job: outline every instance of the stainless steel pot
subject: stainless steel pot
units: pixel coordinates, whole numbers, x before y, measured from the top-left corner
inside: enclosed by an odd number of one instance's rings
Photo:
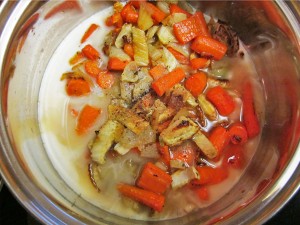
[[[42,222],[48,224],[204,224],[211,224],[217,222],[224,224],[258,224],[264,222],[273,215],[290,199],[300,186],[300,149],[299,145],[300,129],[299,57],[300,47],[300,11],[299,2],[269,1],[237,1],[211,2],[191,1],[191,3],[205,12],[230,23],[245,43],[254,63],[264,89],[266,104],[265,123],[259,148],[243,177],[230,192],[216,203],[196,213],[174,220],[156,222],[132,220],[113,215],[90,204],[73,191],[61,178],[52,165],[43,146],[38,123],[38,94],[44,71],[51,56],[61,41],[73,27],[94,13],[108,6],[110,2],[98,1],[82,1],[81,4],[86,4],[85,10],[81,13],[74,11],[63,13],[49,22],[43,21],[43,15],[57,2],[26,1],[3,1],[0,7],[0,43],[1,99],[0,134],[1,138],[0,167],[4,181],[23,206]],[[32,27],[47,26],[44,33],[35,33],[29,45],[30,54],[21,61],[17,57],[21,42],[25,41],[24,36]]]

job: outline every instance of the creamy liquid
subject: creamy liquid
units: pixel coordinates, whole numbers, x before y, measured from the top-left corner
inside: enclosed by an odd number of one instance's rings
[[[116,183],[120,182],[133,183],[135,178],[125,169],[128,164],[142,161],[138,156],[130,153],[122,158],[108,159],[102,170],[103,175],[108,174],[104,179],[104,185],[103,190],[107,189],[110,192],[103,191],[99,193],[91,183],[88,172],[89,154],[88,145],[95,135],[94,130],[96,130],[104,123],[107,118],[106,108],[109,103],[109,99],[105,95],[98,87],[94,87],[94,93],[88,96],[72,98],[66,95],[65,90],[65,81],[60,81],[61,75],[66,72],[71,70],[69,63],[69,59],[86,44],[91,44],[101,52],[101,56],[103,56],[102,48],[105,35],[109,32],[104,23],[106,17],[110,14],[112,9],[109,8],[94,15],[76,27],[69,34],[62,42],[54,53],[49,63],[45,72],[39,98],[39,115],[40,127],[46,151],[55,168],[68,185],[83,198],[95,205],[101,208],[121,216],[138,219],[149,219],[149,210],[136,210],[123,204],[122,200],[115,187]],[[172,199],[166,198],[166,204],[162,213],[157,213],[151,216],[152,219],[174,218],[185,214],[193,210],[197,207],[201,208],[211,204],[219,199],[230,190],[239,179],[244,170],[234,170],[230,170],[228,179],[219,184],[209,187],[210,201],[201,201],[196,198],[191,191],[185,190],[177,193]],[[76,121],[76,115],[72,116],[72,110],[78,112],[85,104],[89,104],[98,107],[102,108],[101,118],[91,130],[93,131],[86,135],[78,136],[75,131]],[[80,44],[80,40],[84,32],[93,22],[101,26],[84,44]],[[245,149],[245,154],[247,161],[250,161],[255,151],[258,142],[258,138],[250,141]],[[240,114],[239,107],[231,116],[237,120]],[[252,68],[248,67],[243,70],[249,70],[249,73],[253,73]],[[171,191],[166,195],[170,195],[175,191]],[[248,63],[247,56],[244,61]]]

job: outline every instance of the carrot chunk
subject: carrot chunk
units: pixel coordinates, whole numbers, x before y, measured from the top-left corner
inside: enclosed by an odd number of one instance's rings
[[[213,59],[218,60],[220,60],[225,55],[227,50],[227,46],[224,44],[210,37],[202,36],[204,35],[200,35],[192,42],[191,47],[191,49],[200,54],[203,53],[203,54],[207,54],[213,57]]]
[[[89,61],[85,62],[84,67],[85,65],[85,71],[90,75],[93,77],[97,77],[97,76],[101,71],[101,70],[98,65],[98,62],[93,60],[87,60]]]
[[[143,2],[145,3],[140,3],[145,5],[145,9],[148,11],[152,18],[153,19],[157,22],[160,23],[166,16],[166,14],[161,10],[153,4],[149,2]]]
[[[241,144],[241,145],[246,143],[248,139],[248,136],[247,131],[245,127],[242,123],[237,122],[230,125],[230,126],[228,130],[229,132],[230,140],[232,144]]]
[[[87,30],[85,32],[81,39],[81,43],[84,43],[94,32],[95,31],[99,28],[99,25],[95,24],[91,24]]]
[[[137,182],[137,186],[146,190],[154,192],[160,194],[162,194],[170,187],[172,180],[171,176],[167,173],[161,169],[150,162],[146,163]]]
[[[221,126],[220,126],[213,128],[213,129],[210,134],[209,139],[213,145],[214,145],[218,152],[217,157],[216,156],[217,160],[219,155],[220,156],[225,147],[229,144],[230,139],[229,138],[229,134],[227,130],[223,127]]]
[[[170,10],[170,14],[178,13],[182,13],[186,15],[188,17],[192,16],[192,14],[191,14],[178,6],[177,4],[170,4],[169,8]]]
[[[185,81],[185,85],[186,89],[190,91],[193,95],[194,96],[196,97],[201,94],[204,90],[207,84],[207,78],[206,74],[202,72],[198,72],[198,73],[192,75]]]
[[[196,70],[206,68],[209,64],[210,62],[211,61],[205,58],[195,58],[190,60],[190,64],[192,68],[192,69]]]
[[[196,194],[200,200],[207,201],[208,201],[210,197],[209,192],[207,187],[197,187],[199,188],[195,188],[193,189]]]
[[[123,8],[121,12],[121,14],[123,21],[127,22],[128,23],[133,23],[133,24],[137,23],[139,14],[138,13],[134,7],[131,2],[130,2],[126,4]]]
[[[110,73],[106,71],[102,71],[97,75],[97,79],[96,81],[99,86],[104,89],[108,89],[109,88],[114,84],[114,79],[115,81],[113,74]]]
[[[226,169],[218,167],[217,168],[213,168],[208,166],[197,166],[196,168],[200,176],[200,179],[196,179],[192,181],[192,185],[198,185],[215,184],[219,183],[226,179],[228,176],[228,172]]]
[[[85,57],[82,52],[79,51],[75,53],[74,56],[71,57],[69,61],[70,65],[73,65],[84,59]]]
[[[107,70],[123,71],[126,66],[128,63],[127,61],[123,61],[116,57],[110,57],[108,63],[107,68],[109,69]]]
[[[133,59],[134,57],[134,49],[132,44],[126,43],[124,45],[124,52],[128,55]]]
[[[169,167],[170,166],[170,162],[171,158],[169,148],[167,145],[161,146],[158,142],[157,145],[159,152],[161,156],[162,161]]]
[[[163,195],[157,194],[157,193],[141,189],[134,186],[129,185],[121,183],[122,184],[118,184],[117,188],[119,192],[125,196],[126,196],[147,206],[159,212],[162,211],[165,202],[165,198]]]
[[[81,96],[85,94],[90,93],[90,87],[87,81],[86,81],[82,79],[68,79],[66,86],[66,91],[69,96]]]
[[[99,116],[101,112],[101,109],[88,105],[86,105],[81,111],[78,118],[76,128],[77,133],[79,134],[83,134],[87,132],[94,124]]]
[[[165,68],[166,67],[160,64],[159,64],[149,70],[149,73],[155,81],[156,80],[158,79],[167,73],[168,73],[167,69]]]
[[[218,111],[220,115],[226,116],[230,114],[234,111],[235,107],[235,103],[233,98],[220,86],[216,86],[208,90],[206,94],[207,99],[215,106]]]
[[[94,60],[98,60],[96,59],[100,58],[100,54],[99,53],[92,45],[89,44],[87,45],[82,49],[82,53],[89,59]]]
[[[166,91],[170,89],[182,80],[185,76],[184,70],[181,68],[176,68],[176,69],[161,77],[152,83],[152,87],[159,96],[162,96]]]
[[[243,121],[247,130],[248,136],[250,138],[254,137],[258,135],[260,131],[260,127],[259,123],[255,110],[254,106],[254,102],[252,86],[250,82],[247,82],[244,86],[242,95],[243,107]]]
[[[207,29],[202,27],[207,27],[206,22],[202,20],[203,15],[201,12],[197,12],[197,13],[190,17],[185,20],[182,21],[174,24],[173,27],[174,34],[177,39],[181,44],[185,44],[192,40],[198,36],[200,35],[205,36],[209,35],[204,31]]]
[[[242,146],[238,145],[229,145],[231,146],[227,147],[224,153],[224,157],[222,163],[223,167],[226,168],[231,167],[235,169],[241,169],[245,167],[246,162],[243,149]]]

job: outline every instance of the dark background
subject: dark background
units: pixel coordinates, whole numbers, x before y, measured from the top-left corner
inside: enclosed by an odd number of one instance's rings
[[[2,190],[0,192],[0,225],[40,225],[34,218],[30,216],[14,198],[11,194],[7,187],[4,185]],[[265,225],[295,225],[300,224],[300,189],[297,194],[292,198],[284,208],[279,211],[279,213],[269,220]]]

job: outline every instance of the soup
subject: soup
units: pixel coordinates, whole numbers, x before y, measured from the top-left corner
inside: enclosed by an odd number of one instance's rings
[[[115,214],[130,218],[148,220],[157,220],[181,217],[192,211],[205,207],[215,202],[229,192],[242,175],[255,152],[259,140],[263,114],[262,91],[256,79],[255,70],[243,45],[234,32],[227,24],[204,15],[200,12],[188,11],[181,5],[160,2],[156,4],[149,3],[118,3],[92,16],[74,28],[62,42],[53,55],[45,72],[39,98],[39,112],[40,126],[45,147],[54,166],[68,185],[82,197],[97,206]]]

